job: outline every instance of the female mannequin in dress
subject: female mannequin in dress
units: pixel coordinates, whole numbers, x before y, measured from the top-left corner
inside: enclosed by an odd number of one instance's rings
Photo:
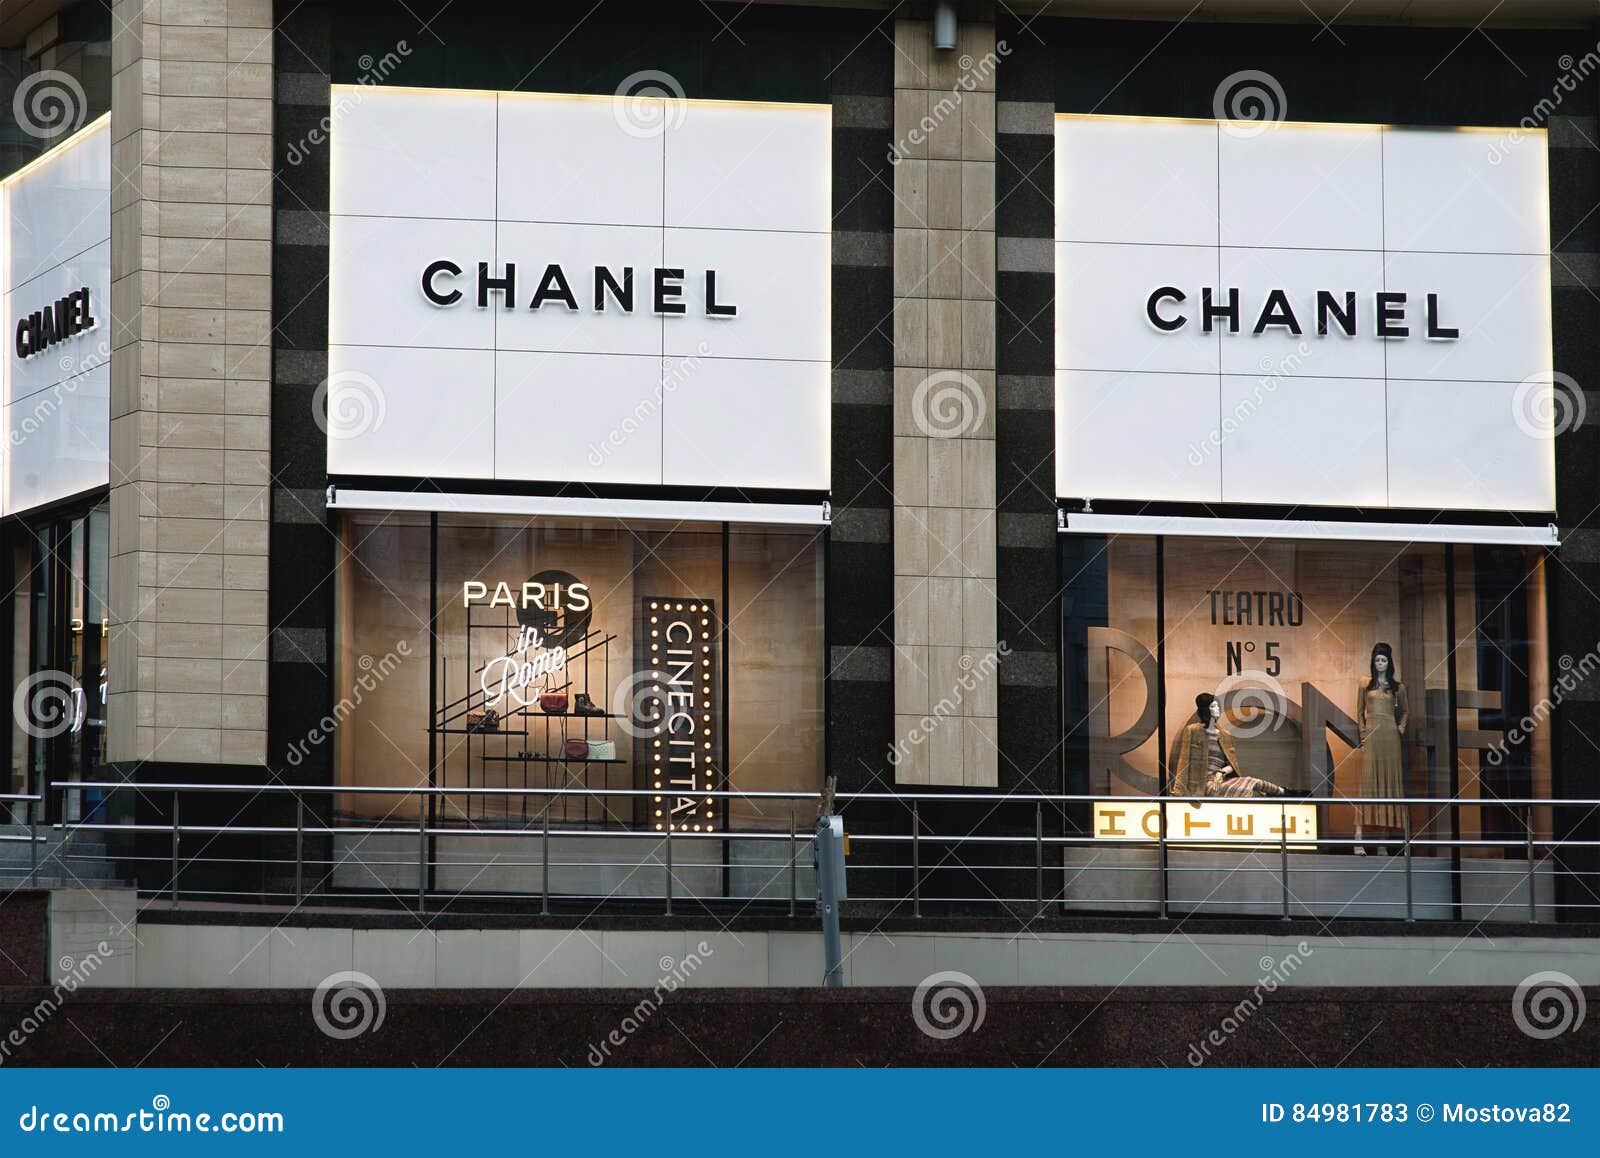
[[[1394,669],[1392,650],[1388,643],[1378,642],[1371,651],[1369,679],[1359,686],[1357,712],[1361,736],[1362,769],[1359,795],[1365,797],[1402,797],[1406,794],[1401,740],[1406,728],[1408,716],[1406,692]],[[1356,841],[1362,841],[1364,828],[1400,831],[1405,825],[1405,806],[1379,803],[1358,805],[1354,836]],[[1359,842],[1354,849],[1355,855],[1365,855],[1365,848]]]

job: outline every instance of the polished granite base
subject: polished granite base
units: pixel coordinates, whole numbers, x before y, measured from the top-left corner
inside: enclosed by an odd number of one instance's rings
[[[1600,1025],[1595,1018],[1545,1041],[1519,1030],[1508,989],[1307,989],[1257,993],[1249,989],[994,988],[983,991],[983,1019],[945,1040],[919,1029],[911,988],[839,990],[686,990],[657,996],[635,990],[401,991],[386,993],[382,1025],[341,1041],[317,1028],[310,990],[100,990],[75,993],[7,1059],[13,1065],[131,1066],[263,1065],[670,1066],[900,1065],[1051,1066],[1594,1066],[1600,1063]],[[17,1025],[48,990],[0,988],[0,1025]]]

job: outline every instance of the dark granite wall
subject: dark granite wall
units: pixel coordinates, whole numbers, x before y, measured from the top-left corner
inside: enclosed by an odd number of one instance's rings
[[[929,1037],[913,1021],[910,989],[678,990],[604,1062],[616,1066],[1187,1066],[1195,1063],[1191,1048],[1225,1023],[1240,1023],[1202,1062],[1212,1066],[1593,1066],[1600,1062],[1600,1026],[1594,1021],[1544,1042],[1518,1031],[1504,989],[1278,989],[1252,1014],[1238,1014],[1253,992],[1242,988],[1083,989],[985,988],[983,1023],[946,1041]],[[649,994],[630,990],[419,991],[389,989],[382,1027],[348,1040],[334,1040],[316,1028],[310,992],[298,990],[81,990],[70,997],[70,1016],[53,1017],[14,1054],[15,1064],[73,1066],[315,1065],[590,1066],[589,1044],[603,1041]],[[49,991],[41,988],[0,989],[0,1024],[15,1024]]]

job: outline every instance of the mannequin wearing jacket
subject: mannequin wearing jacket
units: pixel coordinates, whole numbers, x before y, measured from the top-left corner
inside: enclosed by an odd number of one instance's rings
[[[1232,736],[1221,727],[1221,705],[1214,695],[1203,693],[1196,697],[1197,717],[1184,727],[1179,740],[1177,759],[1173,765],[1171,794],[1178,796],[1257,797],[1283,795],[1285,790],[1277,784],[1239,773],[1237,747]]]

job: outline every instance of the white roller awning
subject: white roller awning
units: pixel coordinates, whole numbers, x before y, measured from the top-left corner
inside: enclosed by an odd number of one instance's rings
[[[1535,526],[1435,523],[1392,523],[1341,521],[1259,519],[1083,513],[1066,513],[1060,527],[1061,533],[1095,535],[1150,535],[1255,539],[1329,540],[1363,542],[1421,542],[1546,547],[1559,547],[1558,529],[1554,523]]]
[[[548,517],[811,526],[827,526],[832,520],[828,503],[796,504],[593,498],[565,496],[523,496],[358,489],[330,486],[327,492],[328,509],[355,511],[395,511]]]

